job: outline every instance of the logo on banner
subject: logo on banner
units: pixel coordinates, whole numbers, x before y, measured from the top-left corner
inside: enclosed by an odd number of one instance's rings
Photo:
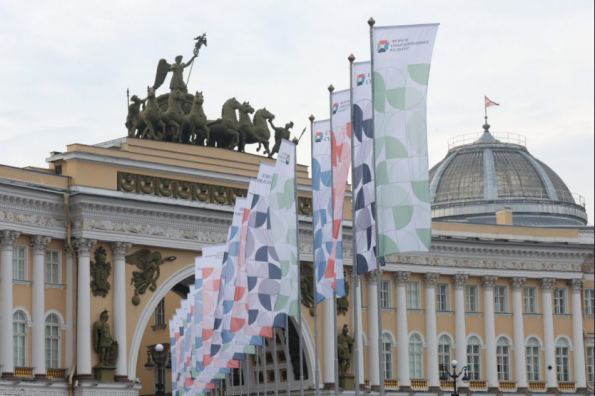
[[[364,84],[365,82],[365,74],[359,74],[357,77],[357,86],[360,86]]]
[[[339,104],[338,103],[334,103],[333,106],[333,114],[336,114],[338,110],[339,106]]]
[[[285,159],[286,165],[288,165],[290,164],[290,154],[287,154],[286,161]]]
[[[382,53],[387,52],[389,48],[389,44],[388,40],[380,40],[378,43],[377,47],[377,51],[378,53]]]
[[[315,135],[315,143],[322,142],[323,140],[323,133],[321,132],[316,132]]]

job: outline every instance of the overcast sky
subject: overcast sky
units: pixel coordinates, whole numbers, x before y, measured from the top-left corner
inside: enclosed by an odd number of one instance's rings
[[[594,214],[594,2],[590,0],[560,1],[319,1],[53,1],[0,1],[0,164],[45,167],[49,151],[62,151],[71,143],[93,144],[125,136],[126,90],[144,97],[147,86],[153,84],[158,59],[165,58],[171,63],[178,53],[190,58],[195,36],[207,31],[208,43],[195,63],[188,89],[203,91],[208,118],[218,118],[223,102],[234,95],[239,101],[249,100],[255,109],[265,107],[276,115],[277,125],[293,120],[297,134],[309,124],[308,116],[313,113],[317,119],[328,118],[328,85],[332,83],[336,89],[349,88],[348,54],[353,53],[358,61],[369,60],[368,17],[374,16],[377,26],[439,22],[440,26],[434,50],[428,93],[428,130],[430,167],[445,157],[450,137],[482,131],[484,93],[502,106],[488,109],[492,131],[525,134],[530,152],[553,168],[573,191],[586,197],[590,225]],[[305,136],[298,149],[298,163],[309,164],[310,136]],[[167,91],[169,78],[158,93]]]

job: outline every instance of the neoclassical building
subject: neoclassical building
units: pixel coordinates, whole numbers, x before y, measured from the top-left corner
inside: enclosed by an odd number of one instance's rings
[[[350,292],[334,324],[332,304],[325,301],[319,307],[320,349],[314,349],[314,322],[308,306],[302,306],[303,328],[292,322],[289,327],[289,357],[284,354],[286,331],[279,330],[276,340],[244,363],[241,377],[238,371],[220,389],[224,394],[271,392],[275,383],[298,393],[297,345],[291,341],[300,330],[303,336],[304,379],[308,395],[313,393],[316,359],[320,365],[320,383],[329,394],[335,381],[333,341],[345,323],[359,332],[362,355],[355,364],[363,374],[361,386],[376,394],[382,375],[386,390],[404,395],[452,393],[452,382],[440,380],[439,365],[455,360],[468,367],[470,382],[459,384],[460,393],[534,393],[585,392],[594,379],[594,323],[593,226],[588,226],[584,204],[547,165],[531,155],[520,138],[502,138],[486,129],[478,139],[453,141],[447,156],[431,170],[434,223],[431,252],[390,255],[377,283],[376,273],[356,279],[347,276]],[[92,146],[73,144],[64,152],[51,152],[47,169],[0,166],[0,372],[1,395],[138,395],[154,394],[168,370],[145,365],[154,344],[170,342],[167,324],[194,279],[194,261],[206,245],[225,242],[235,196],[245,196],[250,176],[255,178],[260,161],[273,161],[259,156],[220,149],[128,138],[124,138]],[[312,265],[311,187],[307,166],[299,166],[300,256],[304,269]],[[113,381],[100,381],[95,368],[100,362],[94,335],[106,322],[118,347]],[[345,263],[349,272],[352,256],[349,196],[345,211]],[[107,309],[109,318],[100,323],[100,315]],[[353,323],[354,308],[361,319]]]

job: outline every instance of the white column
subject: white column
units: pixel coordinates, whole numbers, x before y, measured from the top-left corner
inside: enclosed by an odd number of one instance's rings
[[[0,274],[1,278],[0,289],[0,334],[1,332],[0,345],[1,357],[0,364],[2,364],[2,378],[11,378],[14,374],[13,351],[13,328],[12,321],[13,299],[13,290],[12,285],[13,275],[12,271],[13,265],[13,247],[14,243],[19,236],[21,232],[6,230],[0,231],[0,254],[1,270]]]
[[[586,369],[585,363],[583,331],[582,297],[583,280],[581,279],[573,279],[567,282],[571,289],[572,295],[572,312],[573,334],[574,356],[574,377],[577,389],[582,389],[586,388],[586,377],[585,373]]]
[[[334,362],[335,354],[334,350],[336,342],[337,333],[334,327],[334,318],[333,299],[327,299],[322,302],[323,306],[324,329],[323,334],[324,355],[323,368],[324,368],[323,381],[325,388],[332,388],[335,382],[335,374]]]
[[[528,387],[526,368],[524,333],[523,304],[522,286],[527,279],[516,277],[511,279],[512,290],[513,310],[514,345],[515,365],[515,374],[517,385],[517,389],[527,389]]]
[[[92,350],[91,341],[90,294],[91,296],[90,283],[90,256],[91,248],[96,244],[96,240],[81,238],[76,238],[72,243],[77,250],[78,258],[78,293],[77,298],[78,302],[77,311],[77,376],[81,379],[92,379],[91,356]]]
[[[112,242],[111,245],[113,253],[114,265],[114,277],[113,281],[114,289],[114,337],[118,344],[118,348],[119,352],[117,357],[115,375],[117,380],[127,381],[127,361],[128,353],[127,349],[126,312],[126,304],[127,300],[126,291],[125,260],[125,253],[131,247],[131,243],[117,242]]]
[[[497,364],[496,343],[495,323],[494,302],[494,293],[493,295],[494,286],[498,278],[497,276],[487,275],[482,277],[483,294],[484,304],[484,320],[485,334],[486,356],[486,366],[484,369],[486,373],[487,384],[489,388],[498,388]]]
[[[467,274],[457,274],[452,277],[453,284],[455,285],[455,332],[456,354],[456,359],[458,362],[458,367],[461,368],[467,365],[466,346],[465,306],[465,302],[464,289],[468,276]],[[458,380],[458,385],[461,387],[467,387],[462,381],[460,376]]]
[[[406,285],[409,278],[410,272],[398,271],[393,274],[396,282],[397,312],[397,323],[398,361],[397,372],[400,387],[406,388],[411,386],[409,364],[409,343],[408,334],[407,311],[407,300]]]
[[[365,274],[368,281],[368,329],[369,351],[369,376],[370,384],[377,389],[380,384],[379,350],[379,330],[378,326],[379,304],[377,293],[377,270]]]
[[[358,365],[360,381],[360,385],[364,385],[365,374],[364,371],[364,349],[363,328],[362,323],[363,323],[361,306],[362,308],[361,293],[362,287],[361,282],[362,280],[360,275],[354,278],[352,276],[352,281],[355,285],[355,302],[356,306],[353,308],[358,310],[358,321],[354,325],[357,330],[358,343],[359,347]]]
[[[74,360],[74,269],[73,256],[67,244],[65,245],[66,259],[66,319],[65,317],[66,325],[66,346],[65,367],[69,369],[72,367]]]
[[[553,319],[552,296],[551,291],[555,283],[555,279],[549,278],[545,278],[540,281],[542,292],[543,318],[544,332],[545,364],[545,366],[547,389],[557,389],[556,363],[555,358],[554,329]],[[551,370],[547,368],[551,366]]]
[[[436,322],[436,306],[435,285],[439,276],[439,273],[428,273],[423,276],[425,283],[425,307],[426,329],[427,375],[429,388],[436,388],[440,387],[440,383],[438,365],[437,325]]]
[[[46,378],[45,355],[45,276],[45,249],[51,238],[49,237],[36,235],[31,237],[32,257],[32,320],[33,324],[32,333],[32,365],[34,369],[34,374],[36,378],[41,379]]]

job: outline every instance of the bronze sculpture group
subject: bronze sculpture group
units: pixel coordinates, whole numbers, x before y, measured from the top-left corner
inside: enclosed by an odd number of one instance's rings
[[[248,101],[241,103],[234,97],[223,103],[221,118],[208,120],[203,109],[204,97],[202,92],[188,93],[187,82],[184,82],[184,69],[192,66],[202,45],[206,46],[206,34],[197,37],[192,57],[188,63],[183,63],[181,55],[177,56],[174,63],[170,64],[165,59],[161,59],[158,64],[155,81],[152,87],[147,87],[147,96],[143,99],[134,94],[129,102],[128,111],[125,125],[128,131],[128,137],[214,147],[219,147],[244,152],[247,144],[258,144],[257,152],[263,147],[266,156],[271,157],[278,151],[282,138],[289,139],[290,131],[294,124],[290,121],[284,127],[275,127],[273,123],[275,116],[265,108],[255,111]],[[157,96],[156,91],[164,82],[169,72],[173,72],[170,83],[170,92]],[[268,147],[271,134],[270,126],[274,132],[275,144],[272,150]]]

